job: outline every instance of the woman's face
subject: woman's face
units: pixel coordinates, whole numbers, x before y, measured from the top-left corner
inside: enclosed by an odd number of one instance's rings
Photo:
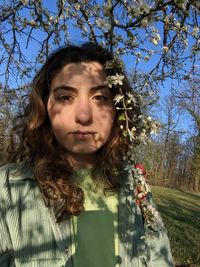
[[[115,116],[115,110],[112,93],[108,87],[104,84],[106,77],[105,73],[101,64],[96,62],[83,63],[72,63],[68,64],[56,75],[52,81],[47,106],[47,110],[53,132],[57,141],[66,152],[75,158],[83,156],[91,155],[104,145],[108,140],[112,129]]]

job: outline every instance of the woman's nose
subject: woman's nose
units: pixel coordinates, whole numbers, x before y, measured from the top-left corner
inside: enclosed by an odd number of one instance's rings
[[[92,112],[90,104],[88,100],[82,100],[78,102],[76,108],[75,117],[75,121],[78,123],[85,125],[90,124],[92,121]]]

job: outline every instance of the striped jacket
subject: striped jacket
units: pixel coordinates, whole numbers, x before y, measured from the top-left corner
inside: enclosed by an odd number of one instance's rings
[[[73,267],[72,258],[70,248],[71,241],[70,226],[70,219],[56,224],[54,208],[47,208],[45,204],[41,193],[30,170],[24,169],[15,164],[10,164],[0,168],[0,267]],[[173,263],[168,238],[165,230],[156,231],[154,238],[146,241],[140,237],[144,235],[144,226],[141,211],[135,203],[130,201],[132,193],[132,183],[127,180],[120,192],[119,207],[119,249],[121,260],[120,267],[173,267]]]

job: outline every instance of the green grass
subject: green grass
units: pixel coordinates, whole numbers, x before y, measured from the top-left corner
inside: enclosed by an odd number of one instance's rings
[[[181,264],[194,267],[200,266],[200,194],[196,193],[186,192],[181,191],[162,187],[154,186],[152,189],[154,199],[162,216],[164,222],[167,229],[171,245],[172,253],[176,264]]]

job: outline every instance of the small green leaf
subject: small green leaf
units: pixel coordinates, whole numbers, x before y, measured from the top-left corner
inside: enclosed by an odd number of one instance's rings
[[[127,137],[127,133],[128,135],[127,131],[123,131],[123,136],[126,137]]]
[[[120,120],[118,121],[125,121],[126,119],[125,118],[125,114],[124,113],[120,115],[118,119]]]

